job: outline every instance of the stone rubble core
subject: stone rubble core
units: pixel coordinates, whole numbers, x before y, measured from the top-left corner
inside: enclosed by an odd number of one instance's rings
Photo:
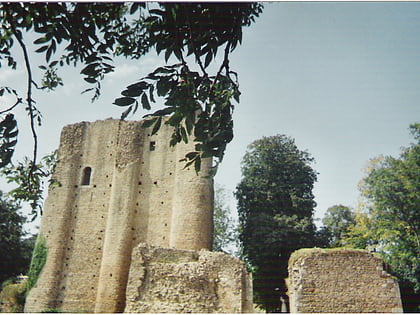
[[[140,243],[133,251],[131,265],[126,294],[127,298],[125,312],[130,313],[248,313],[253,312],[252,297],[252,280],[243,262],[226,254],[218,252],[211,252],[206,250],[192,251],[155,247]]]
[[[287,282],[291,313],[369,313],[373,312],[384,313],[403,313],[399,288],[397,280],[385,271],[382,259],[367,251],[350,249],[322,249],[314,248],[312,249],[302,249],[295,252],[291,255],[288,268],[289,275]]]
[[[110,119],[91,123],[83,122],[64,127],[61,135],[57,166],[53,178],[58,184],[50,186],[44,208],[39,237],[45,240],[48,253],[46,263],[36,284],[26,299],[25,312],[40,312],[50,309],[57,309],[64,312],[100,312],[111,313],[124,311],[132,248],[141,243],[162,247],[189,250],[211,249],[213,226],[213,180],[210,174],[213,161],[209,158],[202,160],[200,174],[195,173],[194,167],[184,168],[185,163],[180,161],[188,152],[195,151],[195,142],[180,143],[173,147],[168,144],[174,128],[163,123],[157,134],[152,135],[152,128],[143,128],[144,121],[125,121]]]

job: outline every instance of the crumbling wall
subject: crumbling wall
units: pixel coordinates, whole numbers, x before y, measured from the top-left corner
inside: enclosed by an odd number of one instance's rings
[[[395,312],[399,313],[403,312],[400,296],[399,288],[397,280],[385,271],[382,260],[375,255],[363,250],[339,249],[318,249],[301,249],[292,254],[289,261],[289,278],[287,279],[288,293],[290,300],[290,309],[292,313],[364,313],[375,312],[388,313]]]
[[[251,280],[243,263],[237,259],[223,253],[210,252],[205,250],[198,251],[192,251],[161,248],[141,244],[134,248],[126,293],[127,299],[125,312],[132,313],[235,313],[252,312],[252,293]]]
[[[69,312],[122,312],[125,306],[125,292],[133,247],[142,241],[157,246],[194,250],[212,247],[213,183],[209,174],[212,159],[204,159],[199,176],[193,168],[184,169],[184,163],[178,162],[189,152],[195,150],[193,141],[170,147],[169,141],[173,128],[163,123],[158,133],[151,136],[151,128],[143,128],[141,121],[124,121],[110,119],[91,123],[83,122],[67,126],[62,130],[56,170],[54,177],[60,185],[51,186],[44,208],[40,233],[45,238],[48,251],[48,258],[37,283],[26,298],[25,312],[41,312],[47,309],[56,309]]]

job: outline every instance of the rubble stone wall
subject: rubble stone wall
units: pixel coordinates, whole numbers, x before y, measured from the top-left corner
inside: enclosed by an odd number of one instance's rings
[[[54,177],[59,184],[50,187],[41,224],[40,235],[45,238],[48,251],[47,261],[36,284],[27,297],[25,312],[41,312],[48,309],[58,309],[65,312],[122,312],[125,306],[125,293],[133,246],[143,242],[158,246],[191,250],[210,249],[212,240],[213,183],[209,173],[212,161],[206,158],[202,163],[202,170],[198,176],[193,168],[184,170],[185,163],[179,162],[189,152],[195,150],[193,142],[179,144],[174,147],[169,146],[172,128],[164,123],[157,134],[151,136],[151,128],[143,128],[141,121],[123,121],[110,119],[105,121],[83,122],[67,126],[62,131],[58,156],[58,161]]]
[[[127,301],[125,312],[130,313],[248,313],[253,312],[252,301],[252,282],[243,262],[226,254],[207,251],[192,251],[161,248],[141,244],[134,248],[126,295]]]
[[[382,259],[371,253],[362,250],[340,249],[315,249],[301,249],[292,254],[289,261],[289,277],[287,281],[291,313],[367,313],[374,312],[385,313],[403,313],[398,283],[397,280],[385,271]]]

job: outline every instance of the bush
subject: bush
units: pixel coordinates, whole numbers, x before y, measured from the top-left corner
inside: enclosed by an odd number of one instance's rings
[[[11,280],[7,280],[2,283],[2,289],[0,293],[0,312],[5,313],[19,313],[23,312],[25,301],[26,286],[26,282],[24,281],[21,283],[15,283]]]

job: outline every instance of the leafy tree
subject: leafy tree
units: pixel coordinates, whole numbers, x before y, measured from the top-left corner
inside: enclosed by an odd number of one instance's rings
[[[359,213],[356,217],[356,223],[349,236],[345,241],[351,245],[375,250],[381,254],[400,280],[405,303],[406,310],[412,310],[420,311],[419,299],[420,295],[420,192],[420,124],[416,123],[410,126],[411,131],[417,142],[402,151],[399,158],[389,156],[380,158],[371,163],[367,176],[362,180],[361,192],[365,200]]]
[[[285,295],[286,289],[284,279],[288,277],[287,268],[288,260],[291,253],[297,249],[305,247],[312,247],[314,241],[315,227],[313,221],[314,198],[312,191],[317,175],[310,165],[314,160],[308,152],[298,150],[293,139],[283,135],[279,135],[256,140],[250,145],[242,161],[242,178],[236,189],[235,195],[237,199],[240,228],[240,235],[244,259],[251,265],[254,279],[254,295],[256,303],[264,308],[269,312],[281,311],[280,297]]]
[[[219,185],[216,185],[215,189],[214,208],[214,222],[213,251],[223,251],[232,254],[237,254],[238,246],[238,231],[230,212],[230,209],[226,202],[228,198],[226,191],[226,189]]]
[[[23,225],[26,221],[25,217],[20,214],[19,211],[20,207],[14,202],[10,200],[0,191],[0,274],[0,283],[11,277],[27,272],[31,258],[32,247],[31,240],[25,240],[26,233],[23,229]]]
[[[23,202],[29,202],[32,209],[32,222],[37,216],[38,212],[42,214],[43,193],[46,183],[58,185],[60,184],[50,177],[53,173],[55,168],[57,155],[57,149],[51,153],[44,156],[38,164],[33,169],[33,164],[31,160],[26,157],[23,162],[19,162],[15,166],[12,162],[0,169],[0,174],[5,175],[8,183],[13,183],[18,186],[7,194],[12,197],[14,201],[20,204]],[[28,175],[32,172],[31,176]]]
[[[328,243],[330,247],[336,247],[343,246],[341,240],[346,237],[349,228],[355,224],[355,213],[349,207],[341,205],[336,205],[328,208],[322,221],[323,225],[322,229],[324,234],[328,237]]]
[[[165,122],[175,128],[170,143],[174,145],[182,141],[187,142],[187,135],[191,135],[198,142],[194,151],[185,155],[186,165],[194,164],[196,171],[200,170],[201,158],[212,156],[221,162],[226,146],[233,138],[232,114],[234,102],[238,102],[240,94],[237,73],[230,69],[229,56],[242,41],[242,28],[251,25],[261,13],[263,6],[257,3],[228,3],[221,5],[217,3],[141,3],[137,2],[123,3],[50,2],[42,3],[5,2],[0,4],[0,65],[17,69],[17,60],[12,49],[16,43],[24,57],[24,65],[27,73],[26,96],[22,97],[11,87],[0,87],[0,95],[9,94],[16,99],[13,103],[0,110],[0,114],[10,114],[0,120],[0,134],[5,137],[0,143],[0,164],[9,164],[15,145],[15,138],[18,132],[14,111],[22,105],[29,114],[34,144],[34,149],[28,176],[30,185],[36,186],[34,175],[37,167],[37,150],[38,140],[36,129],[41,123],[42,116],[33,97],[33,89],[44,89],[51,90],[64,83],[57,72],[61,67],[81,65],[81,75],[90,87],[83,91],[92,93],[92,101],[100,97],[101,81],[106,75],[114,71],[113,59],[118,56],[139,60],[151,50],[163,55],[162,65],[138,81],[127,86],[120,97],[115,99],[114,104],[123,107],[122,119],[137,111],[139,106],[149,111],[152,104],[163,98],[165,107],[154,112],[149,122],[155,134],[159,129],[164,115],[171,117]],[[45,64],[38,66],[45,73],[41,82],[35,82],[33,73],[34,69],[29,57],[33,51],[46,57]],[[35,47],[26,42],[25,35],[31,31],[36,37],[33,43]],[[216,59],[217,54],[222,55],[219,65]]]

